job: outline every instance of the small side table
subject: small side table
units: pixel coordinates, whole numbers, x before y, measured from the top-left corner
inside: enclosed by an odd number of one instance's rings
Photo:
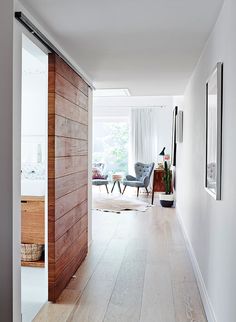
[[[123,177],[122,175],[118,174],[114,174],[112,175],[113,185],[111,190],[111,194],[112,193],[116,184],[117,183],[119,190],[120,193],[122,193],[121,188],[120,182],[122,181]]]

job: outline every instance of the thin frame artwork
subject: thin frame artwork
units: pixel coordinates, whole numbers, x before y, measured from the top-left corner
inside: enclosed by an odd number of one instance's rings
[[[176,133],[176,119],[178,112],[178,106],[175,106],[174,110],[173,108],[172,123],[172,138],[171,155],[171,162],[172,166],[176,166],[176,156],[177,150]]]
[[[217,200],[221,200],[221,179],[222,157],[222,118],[223,96],[223,65],[220,61],[214,69],[208,80],[206,84],[206,152],[205,175],[205,187],[208,192],[213,198]]]

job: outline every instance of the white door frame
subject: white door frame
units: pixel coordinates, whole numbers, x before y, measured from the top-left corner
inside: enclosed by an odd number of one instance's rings
[[[20,251],[21,239],[21,102],[22,80],[22,44],[23,34],[27,37],[46,54],[50,53],[47,48],[46,48],[14,18],[14,36],[13,59],[13,321],[16,322],[21,321],[21,255]]]

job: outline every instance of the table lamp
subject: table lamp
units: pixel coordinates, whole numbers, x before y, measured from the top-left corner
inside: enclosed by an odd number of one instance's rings
[[[164,163],[165,149],[167,148],[164,147],[160,153],[160,154],[158,155],[163,157],[163,163]]]

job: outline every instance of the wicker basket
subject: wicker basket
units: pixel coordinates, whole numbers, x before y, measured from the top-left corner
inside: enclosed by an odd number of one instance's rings
[[[42,256],[43,248],[45,246],[38,244],[21,244],[21,260],[24,261],[36,261],[40,260],[41,256]]]

